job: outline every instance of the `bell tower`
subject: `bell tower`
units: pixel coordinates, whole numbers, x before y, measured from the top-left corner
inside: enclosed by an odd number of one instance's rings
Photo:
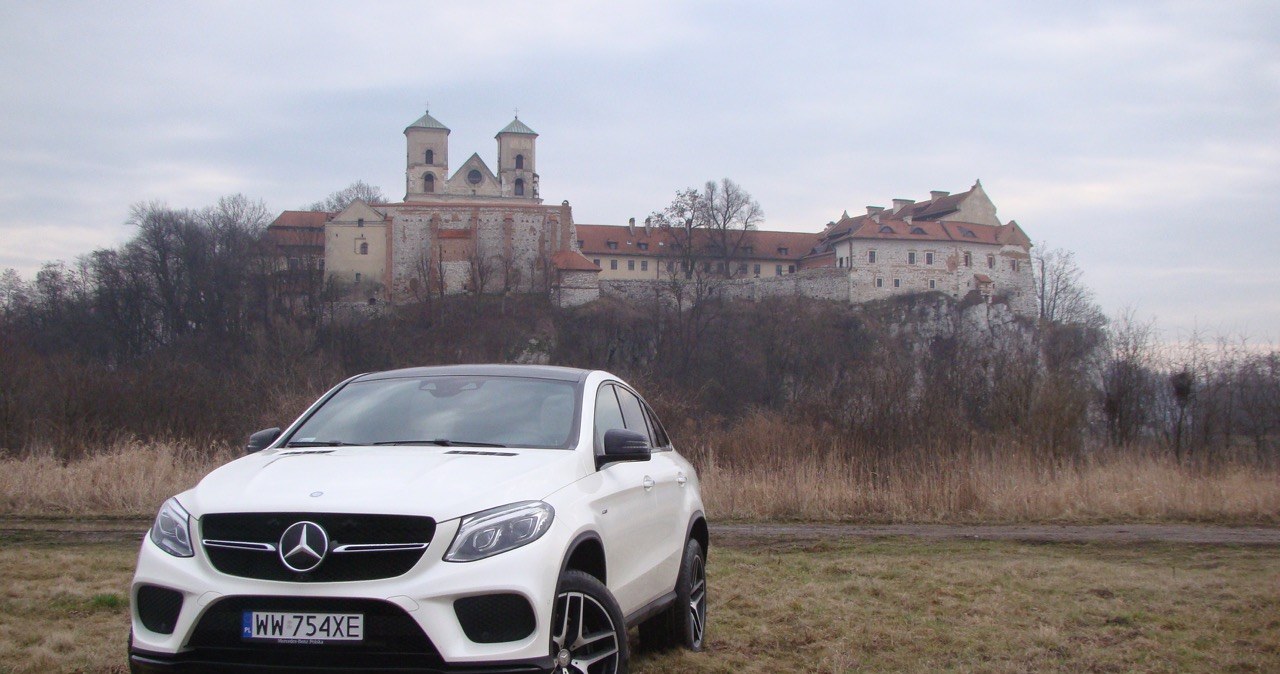
[[[423,116],[405,129],[407,153],[406,164],[406,200],[426,198],[443,193],[448,175],[448,138],[450,130],[427,112]]]
[[[516,117],[495,136],[498,144],[498,175],[503,196],[536,200],[540,202],[538,182],[539,178],[536,172],[536,139],[539,135]]]

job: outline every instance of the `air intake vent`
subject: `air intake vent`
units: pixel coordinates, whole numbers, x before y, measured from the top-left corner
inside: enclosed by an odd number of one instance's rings
[[[471,641],[478,643],[501,643],[521,640],[530,635],[535,629],[535,618],[532,607],[523,596],[515,594],[492,594],[459,599],[455,601],[455,612],[466,635]]]
[[[154,633],[168,635],[173,633],[183,602],[183,595],[179,592],[171,589],[148,585],[143,585],[138,589],[136,598],[138,615],[141,621],[146,628]]]

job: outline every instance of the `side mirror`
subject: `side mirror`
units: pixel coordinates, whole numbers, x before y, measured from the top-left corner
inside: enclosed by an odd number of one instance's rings
[[[604,453],[596,458],[597,469],[608,463],[622,461],[650,461],[652,451],[647,436],[634,431],[623,429],[613,429],[606,431],[604,437]]]
[[[282,429],[275,427],[256,432],[251,435],[245,448],[247,454],[251,454],[259,451],[271,445],[282,434]]]

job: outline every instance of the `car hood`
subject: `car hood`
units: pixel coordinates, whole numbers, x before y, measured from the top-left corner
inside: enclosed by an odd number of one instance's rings
[[[443,521],[513,502],[539,499],[580,478],[577,453],[569,450],[496,450],[411,446],[390,447],[351,447],[298,450],[270,450],[238,459],[213,471],[180,500],[196,517],[215,512],[345,512],[424,515]]]

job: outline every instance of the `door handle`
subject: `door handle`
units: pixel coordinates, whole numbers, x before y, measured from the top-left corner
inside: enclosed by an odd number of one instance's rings
[[[685,474],[681,472],[682,473],[678,473],[677,480],[677,484],[682,487],[685,486],[688,480]]]
[[[645,490],[650,491],[655,486],[655,482],[652,477],[646,475],[644,478],[642,483]]]

